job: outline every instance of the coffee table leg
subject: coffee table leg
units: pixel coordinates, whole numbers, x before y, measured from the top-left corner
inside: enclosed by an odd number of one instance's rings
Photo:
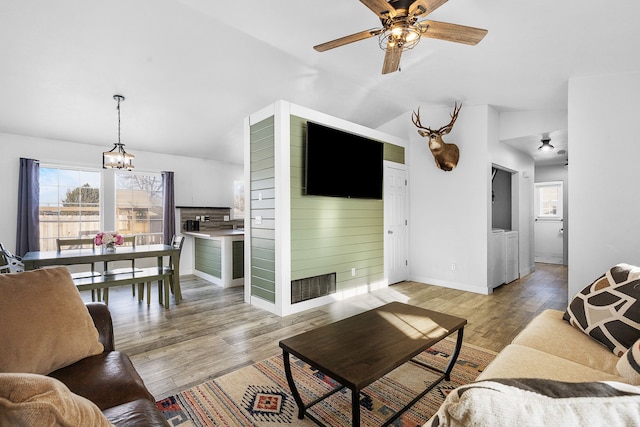
[[[462,345],[463,337],[463,332],[464,328],[463,327],[458,330],[457,337],[456,345],[453,353],[450,358],[449,362],[444,373],[444,378],[446,381],[450,381],[450,374],[456,362]]]
[[[283,350],[283,358],[286,377],[291,391],[298,407],[298,419],[304,419],[305,408],[299,393],[296,387],[291,373],[290,356],[288,352]]]
[[[359,427],[360,425],[360,414],[359,393],[359,389],[358,391],[354,390],[350,390],[352,391],[352,426],[355,427]]]

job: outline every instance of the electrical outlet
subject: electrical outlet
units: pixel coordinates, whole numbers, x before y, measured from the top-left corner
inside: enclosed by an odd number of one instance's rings
[[[456,270],[456,265],[457,264],[453,263],[451,265],[451,270],[454,271]]]
[[[356,275],[356,270],[357,269],[353,268],[351,270],[351,275],[354,276]]]

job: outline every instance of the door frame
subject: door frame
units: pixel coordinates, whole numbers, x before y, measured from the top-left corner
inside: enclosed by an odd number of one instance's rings
[[[550,180],[548,181],[538,181],[534,183],[534,198],[533,202],[534,218],[533,232],[534,252],[534,258],[535,262],[551,263],[556,264],[563,265],[566,258],[565,235],[566,231],[564,222],[566,205],[565,204],[566,200],[565,195],[565,183],[561,180]],[[539,256],[538,247],[539,240],[541,237],[541,229],[543,225],[549,227],[560,227],[559,233],[562,234],[560,250],[559,254],[545,253]],[[549,186],[559,186],[558,211],[556,215],[540,215],[540,195],[539,188]]]

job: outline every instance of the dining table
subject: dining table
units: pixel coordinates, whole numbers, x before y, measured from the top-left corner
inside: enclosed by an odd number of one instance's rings
[[[25,270],[32,270],[43,267],[52,266],[63,266],[129,260],[143,258],[157,258],[158,268],[163,268],[163,257],[168,256],[172,267],[174,292],[176,304],[180,302],[181,294],[179,275],[180,255],[180,249],[171,245],[159,244],[149,244],[151,245],[117,246],[114,251],[108,251],[99,245],[92,248],[67,249],[60,251],[28,251],[22,259]]]

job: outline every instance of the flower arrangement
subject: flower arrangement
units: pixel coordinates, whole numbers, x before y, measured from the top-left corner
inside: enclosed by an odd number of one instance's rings
[[[105,246],[122,245],[124,242],[124,237],[115,231],[107,231],[103,232],[100,232],[95,236],[94,241],[95,245],[100,246],[104,245]]]

